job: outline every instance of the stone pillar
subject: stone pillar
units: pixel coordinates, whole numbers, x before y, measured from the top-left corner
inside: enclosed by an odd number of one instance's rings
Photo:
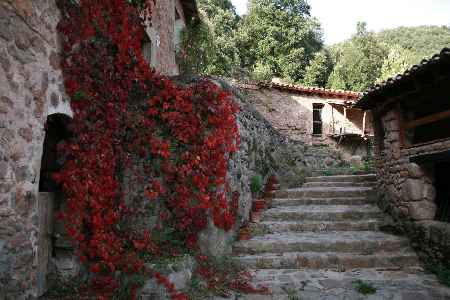
[[[417,221],[426,220],[433,220],[435,216],[437,207],[434,201],[436,194],[435,188],[432,184],[432,179],[428,176],[427,176],[422,167],[414,163],[409,163],[407,166],[408,177],[402,185],[402,197],[408,208],[409,215],[412,219]]]

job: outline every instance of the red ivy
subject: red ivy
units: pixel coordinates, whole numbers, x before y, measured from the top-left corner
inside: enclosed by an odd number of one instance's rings
[[[129,157],[138,157],[147,162],[145,169],[145,195],[149,201],[159,201],[165,209],[160,212],[160,226],[173,226],[187,247],[197,249],[197,234],[205,229],[210,215],[216,227],[229,231],[235,223],[238,201],[238,193],[229,199],[230,190],[227,184],[227,162],[231,154],[237,151],[239,140],[236,119],[237,107],[229,95],[205,79],[195,86],[181,87],[151,70],[141,54],[141,43],[144,32],[143,21],[135,7],[122,0],[80,0],[78,5],[74,1],[60,0],[59,4],[63,15],[59,28],[63,38],[63,68],[65,85],[74,114],[72,128],[75,137],[63,147],[67,158],[64,168],[57,176],[66,195],[68,210],[63,215],[68,233],[74,240],[80,260],[87,264],[92,275],[91,288],[99,298],[110,298],[120,286],[116,274],[150,274],[166,287],[172,299],[187,299],[162,275],[146,269],[140,255],[144,252],[159,255],[161,246],[152,239],[152,232],[125,232],[119,224],[129,217],[132,210],[124,204],[123,173],[124,169],[133,169],[133,160]],[[169,249],[170,254],[178,251]],[[133,287],[132,296],[137,287]]]

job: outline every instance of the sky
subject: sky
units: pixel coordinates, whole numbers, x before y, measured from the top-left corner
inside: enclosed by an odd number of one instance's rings
[[[365,21],[369,30],[377,31],[402,26],[437,25],[450,25],[450,0],[307,0],[312,8],[312,15],[318,18],[322,26],[324,33],[324,39],[326,44],[333,44],[349,38],[356,32],[356,25],[358,21]],[[247,10],[247,0],[231,0],[240,15],[245,14]]]

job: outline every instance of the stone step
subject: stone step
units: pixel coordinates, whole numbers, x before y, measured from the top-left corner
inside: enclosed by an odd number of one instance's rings
[[[376,181],[376,175],[374,174],[367,174],[363,175],[342,175],[324,176],[308,177],[306,178],[306,182],[372,182]]]
[[[303,206],[292,206],[271,208],[264,212],[262,217],[262,221],[304,221],[308,220],[315,221],[334,221],[357,220],[362,220],[379,218],[383,217],[383,215],[379,208],[373,205],[305,205]]]
[[[313,188],[300,188],[280,190],[275,192],[274,195],[275,198],[300,198],[304,197],[315,198],[340,197],[363,197],[368,196],[372,189],[373,188],[361,187],[315,187]]]
[[[310,270],[286,269],[264,269],[252,271],[253,276],[253,283],[257,286],[263,286],[269,288],[271,294],[265,295],[245,295],[227,299],[252,300],[291,300],[295,299],[310,300],[355,300],[370,299],[385,300],[389,299],[396,300],[439,300],[450,299],[450,288],[440,285],[435,275],[425,273],[419,270],[413,271],[396,271],[370,268],[343,272],[331,270]],[[356,291],[354,283],[359,280],[376,288],[375,295],[364,296]]]
[[[417,255],[408,248],[397,252],[378,252],[374,254],[347,253],[329,252],[324,253],[312,252],[296,252],[274,253],[264,253],[257,255],[244,255],[235,257],[239,262],[248,268],[257,269],[331,269],[348,270],[360,268],[408,268],[412,266],[420,266]]]
[[[255,229],[256,234],[265,234],[289,232],[316,232],[339,231],[377,231],[381,226],[383,224],[381,220],[373,219],[366,219],[361,221],[342,221],[338,222],[322,221],[266,221],[252,225]]]
[[[284,199],[276,198],[272,200],[272,207],[292,206],[307,205],[361,205],[374,203],[374,200],[367,197],[341,197],[319,198],[307,198],[285,198]]]
[[[374,187],[376,183],[377,182],[328,182],[324,182],[318,181],[316,182],[307,182],[301,187],[305,188],[324,187]]]
[[[268,234],[267,235],[257,236],[245,241],[240,241],[234,244],[233,248],[234,254],[282,253],[287,252],[345,252],[374,253],[378,251],[398,251],[402,248],[406,247],[410,244],[406,238],[396,236],[379,232],[367,231],[337,231],[335,232],[304,232],[300,233],[296,232]]]

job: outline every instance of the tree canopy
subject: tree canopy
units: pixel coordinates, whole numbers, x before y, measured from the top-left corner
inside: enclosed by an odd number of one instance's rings
[[[186,71],[202,74],[227,75],[231,75],[233,71],[239,64],[239,52],[236,46],[235,36],[240,19],[235,10],[230,0],[197,0],[201,18],[201,22],[190,27],[186,31],[184,35],[184,42],[186,55],[182,61],[183,67]]]
[[[305,69],[316,52],[322,48],[322,35],[319,22],[310,16],[310,7],[305,0],[250,0],[249,14],[243,18],[238,31],[238,47],[240,51],[241,66],[252,71],[256,78],[269,79],[275,75],[293,81],[299,81],[305,76]]]
[[[364,25],[359,23],[356,35],[349,40],[330,47],[334,62],[334,68],[327,85],[332,88],[347,89],[361,91],[376,83],[387,79],[405,71],[425,58],[429,58],[434,54],[438,53],[443,48],[450,45],[450,28],[445,26],[435,26],[401,27],[394,29],[387,30],[377,33],[367,32]]]
[[[373,33],[367,31],[365,23],[358,23],[357,28],[357,33],[352,37],[350,41],[336,47],[333,50],[335,58],[335,64],[334,69],[329,78],[328,86],[335,89],[341,89],[359,91],[365,90],[373,84],[379,76],[385,58],[387,54],[387,50],[382,43],[378,41]]]
[[[386,79],[404,71],[424,58],[428,58],[450,44],[450,27],[439,26],[402,27],[382,31],[378,33],[368,31],[365,22],[358,23],[355,34],[349,40],[327,47],[323,45],[320,23],[310,15],[311,7],[306,0],[250,0],[248,14],[241,17],[237,14],[230,0],[197,0],[202,22],[188,28],[184,34],[185,54],[181,60],[184,70],[201,74],[220,75],[268,80],[278,76],[285,80],[306,85],[358,91],[363,91],[375,83]]]

